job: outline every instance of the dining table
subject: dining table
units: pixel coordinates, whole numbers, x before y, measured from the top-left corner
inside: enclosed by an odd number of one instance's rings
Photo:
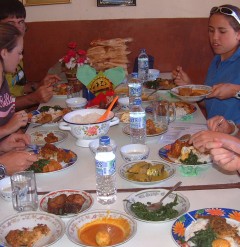
[[[76,144],[77,139],[67,130],[67,139],[57,145],[58,147],[68,149],[77,154],[77,160],[75,164],[65,169],[54,172],[46,173],[36,174],[36,178],[39,200],[47,193],[58,190],[71,189],[86,191],[93,196],[94,202],[90,210],[96,210],[100,209],[111,210],[117,210],[124,213],[123,200],[133,193],[146,189],[169,189],[175,185],[179,180],[183,184],[176,190],[189,199],[190,205],[189,211],[204,208],[230,208],[240,210],[240,175],[236,172],[228,172],[221,169],[215,164],[206,165],[196,176],[186,176],[180,171],[179,167],[175,166],[175,174],[169,179],[152,184],[144,185],[125,180],[119,174],[119,169],[125,163],[120,154],[120,149],[122,146],[130,143],[130,135],[123,133],[123,128],[127,125],[121,122],[110,128],[107,134],[117,144],[116,157],[116,163],[117,171],[116,175],[117,185],[117,199],[115,203],[108,205],[103,205],[97,202],[96,195],[95,160],[94,155],[88,147],[81,147]],[[178,118],[171,122],[168,127],[168,131],[164,134],[146,138],[146,143],[150,149],[148,160],[153,160],[160,161],[159,150],[166,145],[172,142],[184,134],[190,133],[190,134],[207,129],[206,120],[197,103],[192,103],[196,109],[188,118]],[[137,220],[137,230],[135,236],[122,245],[128,247],[132,246],[171,247],[177,246],[172,237],[172,226],[174,221],[169,221],[162,223],[148,223]],[[13,208],[11,201],[6,201],[0,198],[0,206],[1,208],[0,221],[16,213]],[[48,131],[59,130],[59,125],[57,123],[50,125],[44,125],[34,128],[33,124],[30,124],[26,132],[30,134],[39,130],[46,130]],[[44,105],[53,106],[58,105],[62,107],[66,107],[66,97],[56,95],[48,102],[39,106],[40,107]],[[58,247],[67,246],[77,246],[65,235],[53,245]],[[161,99],[166,99],[173,102],[178,100],[167,91],[161,91],[158,96]],[[71,218],[62,218],[66,225]],[[121,110],[117,109],[115,114]]]

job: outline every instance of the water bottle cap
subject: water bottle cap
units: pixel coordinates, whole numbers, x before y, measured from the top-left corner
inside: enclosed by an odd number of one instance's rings
[[[137,72],[133,72],[132,74],[131,72],[132,78],[138,78],[138,73]]]
[[[109,145],[110,144],[110,140],[109,136],[102,136],[101,138],[100,136],[99,144],[104,145]]]

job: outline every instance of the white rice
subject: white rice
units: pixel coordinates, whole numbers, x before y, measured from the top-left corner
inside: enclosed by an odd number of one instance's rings
[[[175,108],[176,112],[176,118],[180,118],[187,115],[187,113],[185,109],[181,107],[182,108],[177,107]]]
[[[71,124],[72,123],[82,124],[95,123],[100,116],[103,116],[97,113],[88,113],[90,114],[83,115],[79,115],[73,116],[70,120]]]

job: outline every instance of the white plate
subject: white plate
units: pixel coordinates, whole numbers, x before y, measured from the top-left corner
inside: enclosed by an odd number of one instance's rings
[[[162,130],[161,132],[154,134],[148,134],[145,136],[150,137],[161,135],[167,132],[167,126],[164,126],[164,128],[159,126]],[[124,126],[123,129],[122,129],[125,134],[130,135],[130,124],[128,124]]]
[[[50,229],[51,230],[50,235],[47,236],[38,241],[33,247],[48,246],[55,243],[64,235],[65,231],[65,225],[63,221],[57,216],[50,214],[42,212],[25,212],[23,213],[19,213],[15,215],[3,220],[0,224],[0,243],[5,246],[8,246],[6,241],[5,238],[9,231],[18,229],[21,230],[24,228],[29,228],[29,230],[31,230],[36,226],[39,224],[46,224]]]
[[[34,173],[37,175],[41,175],[50,174],[63,171],[64,170],[69,168],[75,164],[77,160],[78,157],[76,153],[70,150],[66,149],[63,149],[68,152],[71,151],[74,155],[74,157],[70,160],[71,161],[67,163],[63,162],[60,162],[60,163],[62,167],[62,169],[50,172],[40,173]],[[35,151],[33,152],[37,154],[37,153],[41,150],[37,148],[37,149],[32,150]],[[30,168],[31,170],[31,165]]]
[[[183,86],[179,86],[172,89],[170,91],[173,95],[179,98],[184,101],[191,102],[195,102],[200,101],[205,98],[205,97],[211,93],[212,89],[212,87],[204,85],[187,85]],[[208,93],[198,96],[182,96],[178,94],[180,88],[189,88],[201,90],[207,90],[208,92]]]
[[[147,204],[148,202],[155,203],[159,201],[168,191],[169,190],[163,189],[146,189],[148,190],[143,190],[132,194],[126,198],[123,202],[124,206],[124,210],[130,215],[134,217],[136,219],[140,221],[148,222],[153,223],[161,223],[171,221],[177,218],[181,215],[187,212],[190,206],[189,200],[184,196],[178,192],[173,192],[164,199],[163,205],[165,205],[168,203],[173,202],[177,194],[178,198],[177,200],[178,204],[178,205],[174,206],[174,209],[178,211],[178,215],[175,217],[171,219],[167,219],[163,221],[155,221],[145,220],[138,217],[131,209],[131,205],[136,202],[140,202],[144,204]]]
[[[47,208],[48,199],[51,198],[55,198],[55,197],[60,195],[61,194],[65,194],[68,196],[74,194],[79,194],[83,196],[86,200],[83,205],[80,211],[81,212],[76,213],[61,215],[58,216],[62,217],[71,217],[84,212],[88,210],[92,207],[93,203],[93,199],[91,195],[88,193],[84,191],[68,189],[64,190],[60,190],[51,192],[45,195],[44,195],[39,204],[41,210],[48,213]]]
[[[66,234],[71,241],[76,244],[79,245],[87,247],[90,246],[83,243],[82,243],[78,236],[78,229],[82,227],[86,224],[96,220],[99,219],[108,217],[115,218],[122,218],[127,220],[130,226],[130,233],[128,237],[122,242],[118,244],[110,246],[115,246],[123,244],[130,240],[132,238],[133,238],[136,233],[137,229],[137,225],[134,219],[126,214],[123,213],[119,211],[113,210],[96,210],[98,211],[93,211],[86,213],[78,215],[68,222],[66,229]]]
[[[33,132],[29,134],[31,137],[31,143],[35,145],[42,146],[46,144],[46,141],[44,139],[49,133],[53,133],[57,138],[58,136],[58,141],[51,143],[55,145],[60,143],[64,141],[67,137],[68,136],[66,132],[55,130],[51,131],[39,130],[40,131]]]
[[[154,160],[140,160],[142,161],[137,161],[129,162],[123,165],[119,168],[119,174],[121,178],[130,182],[143,185],[152,185],[160,183],[169,179],[174,176],[175,172],[175,168],[170,166],[170,165],[163,163],[165,162]],[[154,164],[158,164],[160,163],[164,165],[164,168],[167,173],[168,171],[168,177],[165,178],[161,180],[157,181],[143,182],[132,180],[130,180],[127,176],[127,170],[133,166],[135,164],[143,161],[148,162],[154,165]]]

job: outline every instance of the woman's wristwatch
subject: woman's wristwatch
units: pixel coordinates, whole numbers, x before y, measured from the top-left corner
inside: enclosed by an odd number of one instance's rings
[[[229,134],[233,136],[237,135],[237,134],[239,131],[239,129],[236,125],[232,120],[227,120],[229,124],[232,124],[230,125],[234,126],[234,131],[231,133]]]

